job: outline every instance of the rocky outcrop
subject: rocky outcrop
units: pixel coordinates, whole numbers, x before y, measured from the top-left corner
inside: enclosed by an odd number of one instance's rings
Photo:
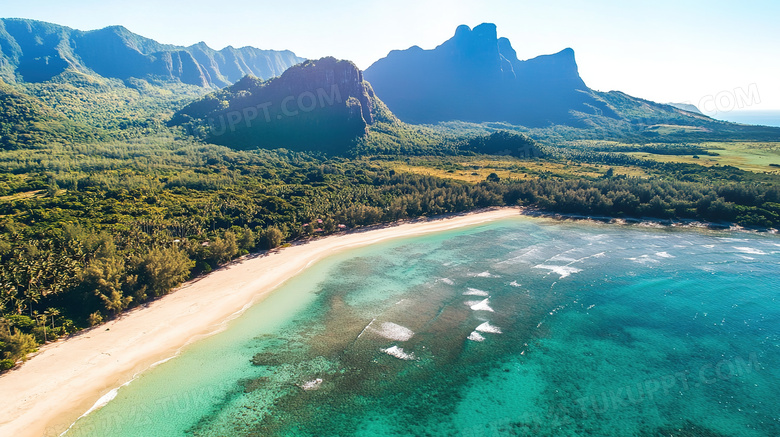
[[[290,68],[279,77],[265,82],[249,75],[232,86],[211,94],[187,106],[175,114],[171,121],[171,125],[184,125],[210,142],[240,149],[263,148],[280,148],[322,151],[328,153],[338,153],[349,148],[354,140],[366,136],[369,126],[377,121],[393,121],[381,101],[377,99],[370,85],[363,80],[362,72],[352,63],[328,57],[314,61],[308,61]]]
[[[416,46],[402,51],[393,51],[365,70],[366,79],[372,83],[378,95],[399,118],[407,122],[428,123],[455,120],[478,122],[500,121],[536,127],[552,124],[577,124],[577,118],[572,116],[572,111],[614,116],[610,108],[594,97],[580,77],[572,49],[523,61],[519,60],[509,40],[497,37],[496,25],[487,23],[471,29],[466,25],[459,26],[451,39],[432,50],[424,50]]]

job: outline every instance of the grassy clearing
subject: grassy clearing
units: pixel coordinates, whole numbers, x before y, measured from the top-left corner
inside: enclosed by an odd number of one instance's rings
[[[710,132],[710,130],[703,127],[695,126],[669,125],[667,124],[661,124],[657,125],[654,125],[647,128],[648,131],[655,132],[661,135],[684,134],[699,132]]]
[[[35,190],[33,191],[21,192],[10,195],[4,196],[0,196],[0,202],[7,202],[11,201],[18,200],[28,199],[36,197],[42,197],[44,193],[43,190]]]
[[[730,165],[748,171],[760,173],[773,173],[780,174],[780,168],[769,165],[772,164],[780,165],[780,142],[708,142],[694,144],[710,152],[717,153],[719,156],[702,156],[696,157],[684,155],[663,155],[641,152],[633,152],[628,154],[642,158],[655,160],[661,162],[671,162],[692,163],[706,166],[723,165]]]
[[[410,173],[464,181],[471,183],[477,183],[485,180],[493,172],[502,179],[522,180],[543,177],[556,177],[571,178],[576,177],[597,178],[603,176],[609,170],[610,166],[567,163],[561,163],[538,160],[525,160],[509,157],[490,158],[480,157],[454,157],[443,161],[439,158],[428,158],[407,159],[403,161],[383,161],[374,163],[397,172]],[[643,170],[633,167],[612,167],[615,174],[635,176],[648,176]]]

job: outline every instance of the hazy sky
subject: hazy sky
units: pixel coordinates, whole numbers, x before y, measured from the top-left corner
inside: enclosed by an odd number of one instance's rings
[[[135,33],[166,43],[189,45],[202,41],[214,48],[249,45],[266,49],[290,49],[302,57],[315,58],[329,55],[351,60],[364,69],[393,49],[405,49],[415,44],[429,50],[452,36],[458,24],[474,26],[486,21],[497,24],[499,36],[509,37],[521,60],[571,47],[575,50],[581,75],[590,87],[601,91],[620,90],[635,96],[661,102],[689,102],[714,112],[738,108],[756,110],[780,110],[780,0],[656,0],[652,1],[572,0],[525,1],[521,0],[455,0],[441,1],[407,0],[386,1],[242,0],[221,1],[207,0],[171,1],[159,0],[2,0],[1,16],[31,18],[88,30],[121,23]]]

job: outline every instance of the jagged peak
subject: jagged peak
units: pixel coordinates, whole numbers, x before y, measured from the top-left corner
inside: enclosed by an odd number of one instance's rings
[[[134,33],[122,25],[109,25],[111,26],[107,26],[101,30],[112,30],[120,32]]]
[[[113,35],[125,39],[129,38],[148,40],[148,39],[134,33],[125,27],[121,25],[111,25],[103,28],[80,32],[84,35]],[[157,42],[153,40],[149,40],[152,41]]]
[[[500,54],[505,58],[511,62],[517,62],[517,56],[516,52],[512,46],[510,40],[504,37],[502,37],[497,41]]]
[[[576,59],[574,50],[571,48],[567,48],[555,53],[537,56],[522,62],[536,62],[553,61],[561,63],[573,64],[576,68]]]
[[[470,26],[464,24],[457,26],[455,33],[455,37],[468,34],[472,31],[471,30]]]
[[[314,66],[326,66],[347,65],[359,71],[359,69],[353,61],[347,60],[341,60],[336,58],[332,56],[327,56],[317,59],[310,59],[303,62],[291,68],[292,69],[297,69],[309,67]]]
[[[492,41],[497,41],[497,28],[495,24],[491,23],[483,23],[471,29],[468,25],[461,25],[457,27],[453,39],[458,42],[465,41],[479,40]]]
[[[570,122],[570,110],[590,111],[599,103],[579,91],[589,89],[579,75],[573,51],[570,47],[557,53],[520,61],[508,38],[498,38],[496,24],[483,23],[473,28],[466,25],[458,26],[453,37],[431,50],[394,52],[370,66],[365,73],[378,95],[402,120],[420,123],[431,123],[454,120],[481,121],[507,121],[533,126],[544,126],[552,122]],[[464,100],[475,103],[463,105]]]
[[[472,29],[472,33],[477,36],[489,38],[495,40],[497,39],[497,26],[492,23],[482,23]]]
[[[575,52],[572,48],[568,47],[555,54],[555,55],[560,56],[567,56],[573,58],[575,58]]]
[[[287,69],[282,75],[263,82],[249,75],[245,76],[232,86],[215,92],[187,106],[175,114],[169,124],[205,123],[209,120],[222,120],[224,128],[229,112],[247,114],[244,109],[254,107],[266,111],[264,122],[259,111],[252,117],[245,115],[248,121],[232,130],[211,128],[206,134],[208,141],[239,148],[253,147],[283,147],[295,150],[319,150],[328,153],[340,153],[354,141],[367,135],[369,126],[377,121],[398,122],[378,98],[369,84],[362,79],[362,73],[353,62],[332,57],[325,57],[320,59],[310,60]]]
[[[242,78],[230,87],[231,90],[246,90],[250,89],[255,88],[263,84],[263,80],[251,74],[247,74]]]

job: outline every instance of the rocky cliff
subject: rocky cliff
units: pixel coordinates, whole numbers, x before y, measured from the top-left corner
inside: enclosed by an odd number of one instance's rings
[[[424,50],[416,46],[402,51],[393,51],[365,70],[366,79],[371,82],[378,95],[402,121],[418,123],[432,123],[454,120],[477,122],[500,121],[535,127],[557,124],[578,124],[578,119],[572,116],[572,111],[609,116],[615,116],[614,112],[600,100],[594,97],[579,75],[573,49],[565,49],[558,53],[520,61],[509,40],[497,37],[496,25],[487,23],[471,29],[467,26],[459,26],[451,39],[432,50]]]
[[[261,148],[284,148],[296,150],[309,150],[337,153],[348,148],[354,140],[365,136],[369,125],[378,120],[388,121],[392,116],[376,97],[370,85],[363,80],[362,72],[352,63],[329,57],[300,64],[289,69],[279,77],[266,81],[248,76],[233,85],[194,102],[176,113],[171,121],[171,125],[184,125],[210,142],[240,149]]]

